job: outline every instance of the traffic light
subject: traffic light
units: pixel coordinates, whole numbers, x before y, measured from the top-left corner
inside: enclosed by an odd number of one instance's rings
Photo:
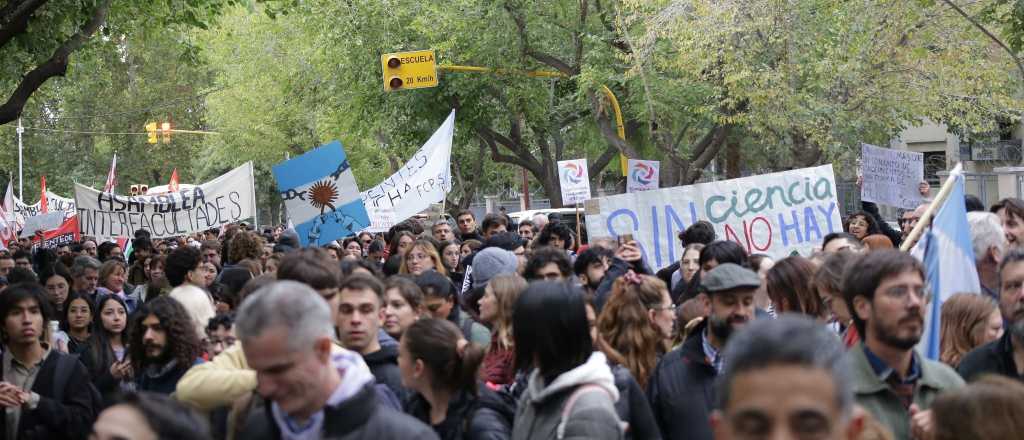
[[[151,122],[144,125],[147,132],[148,138],[148,143],[152,144],[156,144],[158,142],[157,131],[157,122]]]
[[[388,90],[396,90],[401,88],[404,82],[401,76],[401,59],[395,54],[387,56],[384,71],[385,89]]]
[[[134,184],[130,186],[129,196],[136,196],[145,195],[148,191],[149,188],[147,184]]]
[[[168,122],[163,122],[161,126],[161,130],[163,134],[163,143],[170,143],[171,139],[171,124]]]

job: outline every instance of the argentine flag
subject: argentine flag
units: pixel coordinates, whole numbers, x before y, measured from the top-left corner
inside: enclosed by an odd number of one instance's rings
[[[354,235],[369,225],[369,219],[344,149],[339,141],[333,141],[297,157],[275,165],[272,170],[289,216],[289,221],[293,221],[302,246],[322,246],[336,239]]]
[[[940,353],[941,308],[944,301],[954,294],[964,292],[980,293],[981,288],[975,264],[975,260],[966,213],[964,190],[964,179],[961,166],[959,163],[950,173],[949,179],[955,179],[951,192],[933,220],[931,227],[911,251],[912,255],[922,260],[926,274],[926,281],[933,295],[932,300],[925,314],[925,330],[917,349],[928,359],[938,360]]]

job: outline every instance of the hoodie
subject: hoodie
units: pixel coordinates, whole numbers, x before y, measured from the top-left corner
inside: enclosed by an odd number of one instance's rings
[[[400,401],[404,401],[408,393],[406,389],[402,386],[400,372],[397,364],[398,354],[398,347],[394,345],[382,346],[380,350],[363,356],[363,359],[376,380],[376,383],[385,385],[397,396]]]
[[[517,407],[512,436],[512,440],[571,438],[578,438],[618,440],[623,438],[623,430],[614,405],[620,396],[614,378],[603,353],[594,351],[586,362],[558,376],[549,384],[545,384],[538,370],[534,370],[530,375],[529,381]],[[564,425],[564,436],[559,437],[558,432],[564,408],[575,391],[584,385],[591,388],[578,394]]]

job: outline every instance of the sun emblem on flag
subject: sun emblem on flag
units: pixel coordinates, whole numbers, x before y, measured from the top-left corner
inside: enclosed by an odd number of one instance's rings
[[[332,211],[336,209],[333,204],[339,196],[338,191],[334,183],[329,180],[323,180],[312,185],[309,190],[311,199],[310,203],[315,207],[320,209],[322,215],[328,206]]]

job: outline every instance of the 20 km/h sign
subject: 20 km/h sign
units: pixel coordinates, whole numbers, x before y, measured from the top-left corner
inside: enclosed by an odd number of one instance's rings
[[[429,50],[416,51],[382,54],[381,59],[384,87],[385,91],[434,87],[438,85],[438,78],[434,50]]]

